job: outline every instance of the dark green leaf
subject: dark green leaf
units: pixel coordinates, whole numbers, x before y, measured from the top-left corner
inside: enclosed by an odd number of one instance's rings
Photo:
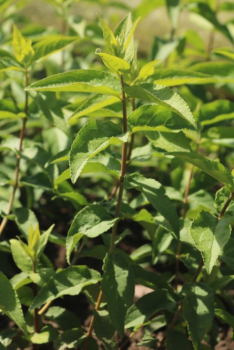
[[[133,273],[130,266],[128,262],[122,255],[118,254],[108,254],[104,261],[103,271],[104,271],[102,283],[102,289],[105,296],[107,300],[107,307],[110,317],[112,323],[115,328],[122,337],[124,333],[124,321],[127,310],[133,301],[134,291],[134,280]]]
[[[156,210],[164,216],[171,226],[172,230],[178,238],[179,232],[179,223],[177,214],[175,209],[173,205],[165,193],[164,189],[160,183],[153,179],[149,179],[145,178],[141,175],[134,173],[136,174],[132,174],[126,178],[125,183],[126,188],[135,188],[139,191],[143,193]]]
[[[183,289],[186,296],[183,303],[183,314],[187,324],[189,333],[191,337],[193,344],[195,350],[199,350],[199,346],[205,335],[209,331],[212,326],[214,314],[214,300],[213,291],[209,287],[201,283],[196,284],[186,284]]]
[[[78,212],[74,219],[68,232],[66,244],[67,258],[69,264],[70,262],[70,256],[72,251],[78,242],[84,235],[88,237],[93,238],[109,230],[115,223],[117,219],[115,219],[109,215],[109,214],[102,206],[98,205],[90,205]]]
[[[88,269],[87,266],[73,266],[58,272],[55,276],[50,279],[42,288],[37,296],[34,300],[31,306],[32,309],[38,308],[43,304],[49,301],[51,301],[64,295],[77,295],[81,292],[82,288],[90,284],[96,284],[100,279],[99,273],[93,270]]]

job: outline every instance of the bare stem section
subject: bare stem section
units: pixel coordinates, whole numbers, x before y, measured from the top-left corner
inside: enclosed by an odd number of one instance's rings
[[[24,112],[26,116],[22,121],[22,126],[20,131],[19,140],[19,144],[17,158],[14,177],[14,182],[12,191],[8,204],[6,215],[3,219],[0,226],[0,235],[2,234],[8,221],[8,220],[7,216],[10,215],[14,201],[16,191],[17,191],[19,180],[19,175],[20,161],[21,159],[20,154],[22,151],[26,125],[27,121],[28,107],[28,93],[26,90],[25,95],[25,105]],[[28,74],[26,70],[25,72],[25,86],[29,85],[28,84]]]
[[[124,186],[124,178],[126,173],[127,163],[127,151],[128,147],[127,142],[124,142],[122,148],[121,171],[120,175],[119,184],[119,189],[116,208],[115,213],[115,218],[119,217],[121,206],[123,194]],[[122,94],[121,99],[122,103],[123,123],[123,128],[122,126],[123,133],[127,133],[127,102],[126,95],[124,89],[124,82],[122,74],[120,77]],[[112,254],[114,253],[115,245],[115,240],[117,232],[118,224],[118,220],[112,228],[111,237],[111,241],[109,253]],[[94,321],[94,314],[91,319],[88,331],[86,337],[86,341],[84,346],[84,350],[88,349],[90,338],[92,334]],[[95,310],[98,310],[102,301],[103,293],[101,289],[96,303]]]

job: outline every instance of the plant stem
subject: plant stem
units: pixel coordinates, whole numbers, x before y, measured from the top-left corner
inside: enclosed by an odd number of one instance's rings
[[[183,210],[183,218],[184,220],[186,215],[188,202],[188,197],[190,190],[191,183],[193,176],[194,171],[194,167],[193,164],[190,170],[189,176],[187,184],[185,191],[183,203],[184,203]],[[180,240],[179,242],[176,254],[176,270],[175,274],[176,288],[177,290],[178,285],[179,267],[180,256],[182,247],[182,243]],[[195,152],[197,153],[201,140],[201,134],[199,131],[197,139]]]
[[[119,217],[121,206],[124,187],[124,178],[126,173],[127,163],[127,149],[128,145],[126,141],[122,146],[122,150],[121,169],[119,183],[119,189],[117,203],[115,213],[115,218]],[[122,129],[124,134],[127,132],[127,101],[124,89],[124,82],[122,74],[120,77],[122,94],[121,99],[122,103],[123,123]],[[111,237],[111,242],[109,251],[110,255],[114,253],[115,245],[115,240],[117,232],[118,224],[118,220],[112,228]],[[90,338],[92,334],[94,321],[94,314],[91,319],[88,331],[86,335],[86,339],[84,347],[84,350],[88,349]],[[95,310],[99,310],[100,305],[102,300],[103,293],[101,289],[96,303]]]
[[[234,199],[234,192],[232,192],[224,205],[224,206],[218,217],[220,220],[222,217],[225,213],[232,200]]]
[[[174,327],[179,317],[182,310],[183,302],[183,300],[180,302],[175,315],[171,323],[168,328],[170,330],[172,330]],[[225,213],[231,202],[234,198],[234,192],[232,192],[229,197],[225,203],[221,212],[218,217],[219,221],[222,218]],[[193,277],[192,282],[195,283],[197,282],[197,279],[200,274],[201,271],[204,264],[202,259]],[[159,350],[163,345],[165,341],[165,335],[159,346]]]
[[[192,178],[193,178],[194,166],[192,166],[190,170],[189,176],[185,191],[183,203],[184,203],[183,210],[183,219],[185,219],[187,208],[188,201],[188,197],[190,189]],[[182,247],[182,243],[180,240],[179,242],[176,254],[176,270],[175,274],[176,288],[177,289],[178,284],[179,270],[179,266],[180,256]]]
[[[127,157],[127,162],[130,160],[132,152],[134,145],[134,133],[133,135],[132,133],[130,142],[129,147],[129,149]],[[120,182],[118,181],[112,191],[109,197],[109,199],[113,198],[117,192],[118,188],[119,188]],[[135,110],[135,99],[133,99],[131,100],[132,112]],[[127,168],[127,163],[126,165]]]
[[[38,311],[38,315],[40,315],[44,314],[47,309],[48,309],[52,302],[51,300],[49,301]]]
[[[34,309],[34,333],[39,333],[40,328],[39,327],[39,320],[38,309]],[[34,282],[33,284],[33,289],[34,297],[36,297],[38,292],[37,287],[37,286]],[[33,271],[35,274],[37,270],[36,267],[36,260],[33,260]],[[33,344],[33,350],[37,350],[39,349],[39,345],[37,344]]]
[[[14,201],[16,191],[17,191],[19,180],[19,175],[20,161],[21,159],[20,154],[22,151],[26,125],[27,121],[28,109],[28,93],[26,90],[25,95],[25,103],[24,112],[26,116],[22,121],[22,125],[19,137],[19,144],[17,158],[14,177],[14,182],[12,192],[8,203],[8,207],[6,213],[6,215],[3,219],[0,226],[0,235],[2,234],[8,221],[8,217],[7,216],[10,215]],[[29,85],[28,84],[28,74],[26,69],[25,71],[25,86]]]

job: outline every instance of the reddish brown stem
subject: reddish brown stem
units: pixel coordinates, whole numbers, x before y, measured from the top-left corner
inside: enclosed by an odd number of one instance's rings
[[[119,184],[119,189],[117,203],[115,213],[115,218],[119,217],[121,206],[124,187],[124,178],[126,173],[127,155],[127,142],[123,144],[122,149],[121,170]],[[123,133],[127,133],[127,102],[125,93],[124,88],[124,82],[122,74],[120,77],[122,92],[121,100],[122,102],[123,124]],[[118,224],[118,220],[113,227],[112,229],[111,236],[111,242],[110,246],[109,253],[112,254],[114,253],[115,245],[115,240],[117,232]],[[85,345],[84,346],[84,350],[87,350],[89,345],[90,339],[92,334],[94,321],[94,314],[91,319],[88,331],[86,337]],[[103,294],[101,290],[100,292],[96,303],[95,310],[98,310],[100,306],[102,300]]]
[[[6,216],[10,215],[14,201],[16,191],[17,191],[19,180],[19,175],[20,161],[21,159],[20,154],[22,151],[26,125],[27,121],[28,107],[28,93],[26,90],[25,95],[25,105],[24,112],[26,116],[22,121],[22,126],[20,131],[19,140],[19,144],[17,157],[15,170],[13,187],[8,204],[8,209],[7,207],[6,215],[3,219],[0,226],[0,235],[2,234],[8,221],[8,217]],[[28,84],[28,79],[27,70],[25,73],[25,86],[29,85]]]

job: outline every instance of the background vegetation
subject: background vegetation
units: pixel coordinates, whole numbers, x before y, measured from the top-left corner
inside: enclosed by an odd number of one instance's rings
[[[234,1],[200,0],[86,1],[65,0],[31,1],[0,0],[0,187],[1,240],[0,245],[0,349],[169,349],[229,349],[233,348],[234,306],[233,298],[234,240],[232,229],[234,213],[233,199],[234,129],[234,56],[233,47],[234,25]],[[79,72],[45,79],[41,79],[73,70]],[[80,153],[86,165],[79,165]],[[71,85],[77,82],[76,91]],[[85,78],[86,88],[81,84]]]

